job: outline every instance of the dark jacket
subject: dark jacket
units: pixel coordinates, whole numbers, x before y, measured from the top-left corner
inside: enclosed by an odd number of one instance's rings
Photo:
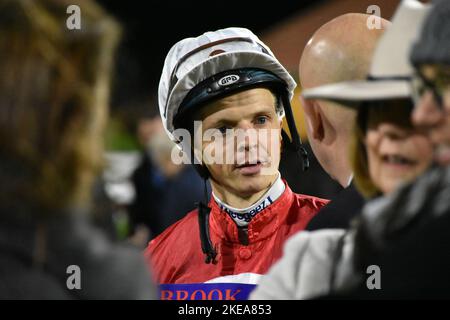
[[[156,299],[156,291],[150,279],[148,270],[139,251],[131,247],[113,244],[102,232],[92,226],[86,214],[82,212],[61,215],[57,218],[52,218],[36,220],[29,215],[29,209],[23,210],[18,209],[6,212],[2,209],[0,213],[0,299]],[[76,273],[69,266],[79,266],[80,289],[69,289],[67,283],[72,284],[76,283],[71,276]]]
[[[363,279],[367,279],[366,269],[370,264],[379,266],[381,274],[381,290],[368,290],[364,280],[357,289],[345,293],[345,297],[370,298],[450,298],[450,167],[432,169],[412,184],[406,186],[391,196],[372,203],[365,207],[355,238],[355,259],[356,269],[363,275]]]
[[[196,207],[195,203],[204,199],[204,182],[200,177],[192,166],[185,165],[181,171],[175,176],[167,179],[158,169],[147,155],[144,155],[143,159],[140,165],[133,174],[131,179],[136,192],[136,196],[134,202],[129,206],[131,225],[133,230],[139,223],[147,226],[151,232],[151,238],[156,237],[168,227],[185,216],[185,215]],[[209,183],[206,190],[210,190]]]
[[[364,204],[364,199],[356,189],[353,183],[351,185],[338,193],[324,208],[319,211],[317,215],[313,217],[305,229],[311,231],[321,229],[349,229],[351,220],[356,216],[359,215]]]

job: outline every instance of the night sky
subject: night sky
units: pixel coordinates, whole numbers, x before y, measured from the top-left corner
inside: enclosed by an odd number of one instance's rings
[[[120,105],[131,96],[137,96],[156,91],[165,56],[172,45],[183,38],[198,35],[207,31],[233,26],[247,27],[257,34],[306,8],[321,2],[312,0],[302,1],[298,0],[280,1],[269,2],[236,0],[219,1],[132,1],[100,0],[99,2],[121,22],[125,30],[125,36],[118,54],[118,64],[113,105]],[[136,3],[136,5],[130,5],[130,1]]]

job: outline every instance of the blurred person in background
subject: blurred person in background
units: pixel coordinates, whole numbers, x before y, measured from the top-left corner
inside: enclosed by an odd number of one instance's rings
[[[306,118],[308,139],[316,157],[326,172],[341,185],[344,189],[333,198],[330,203],[319,212],[309,223],[306,230],[313,230],[327,228],[348,228],[351,220],[355,215],[359,214],[364,202],[363,198],[356,189],[352,181],[353,175],[349,155],[351,137],[357,111],[334,102],[316,99],[301,99]],[[303,51],[299,66],[300,81],[303,89],[307,89],[335,82],[364,79],[369,72],[370,64],[376,44],[389,22],[382,18],[381,29],[367,29],[367,20],[370,16],[365,14],[352,13],[339,16],[320,27],[313,35]]]
[[[367,81],[350,81],[325,85],[304,91],[303,96],[308,99],[320,99],[336,101],[347,107],[358,108],[357,122],[350,154],[356,188],[370,201],[362,208],[362,213],[353,220],[349,229],[318,230],[313,232],[300,233],[289,240],[284,249],[284,255],[278,264],[274,266],[252,295],[251,299],[310,299],[366,284],[367,274],[373,251],[362,245],[360,227],[364,225],[369,234],[380,232],[380,227],[390,221],[384,216],[379,216],[379,221],[373,215],[373,203],[384,202],[403,185],[416,179],[431,165],[432,144],[422,130],[413,127],[410,118],[410,114],[413,107],[410,82],[414,70],[408,61],[409,51],[425,17],[429,11],[429,7],[414,0],[405,0],[398,7],[392,23],[377,44]],[[385,287],[384,272],[382,271],[382,292]],[[362,263],[361,254],[367,259]],[[360,222],[368,220],[367,224]]]
[[[356,268],[362,275],[369,264],[379,266],[382,290],[368,290],[363,282],[356,290],[341,293],[343,297],[382,298],[401,298],[428,299],[433,298],[448,299],[450,293],[450,172],[450,1],[432,1],[434,7],[426,19],[423,28],[410,53],[410,58],[416,72],[411,85],[416,105],[411,115],[414,126],[430,138],[433,146],[432,155],[434,164],[426,173],[413,183],[406,186],[390,197],[372,203],[368,206],[357,231],[357,241],[355,245]]]
[[[130,207],[131,224],[134,230],[142,230],[142,226],[148,229],[150,238],[156,237],[168,227],[185,216],[189,212],[195,208],[195,204],[203,195],[203,182],[192,166],[181,164],[176,164],[170,159],[176,145],[167,137],[159,114],[151,117],[142,117],[137,120],[137,134],[139,142],[143,149],[141,163],[133,173],[131,178],[136,192],[134,200]],[[151,106],[144,106],[150,109]]]
[[[92,226],[92,194],[94,183],[103,164],[103,134],[108,112],[109,85],[114,51],[120,35],[120,27],[92,1],[78,2],[82,15],[81,30],[66,29],[67,9],[74,1],[50,0],[0,0],[0,231],[0,298],[9,299],[155,299],[155,291],[142,257],[137,250],[114,244],[99,230]],[[71,270],[80,270],[74,287],[69,286]]]
[[[151,82],[147,79],[144,64],[135,48],[130,43],[130,39],[136,36],[137,31],[128,25],[125,37],[118,49],[115,75],[111,100],[112,118],[108,127],[107,151],[108,166],[104,175],[107,179],[105,186],[112,201],[115,205],[114,220],[123,238],[127,237],[130,242],[141,248],[145,247],[150,239],[155,237],[190,211],[195,208],[195,203],[203,194],[203,183],[192,166],[174,164],[170,157],[175,144],[165,134],[153,90],[149,89]],[[178,201],[172,201],[175,196]]]
[[[432,162],[432,145],[428,136],[421,130],[414,127],[409,116],[414,106],[411,98],[374,101],[364,103],[360,106],[354,132],[351,153],[352,166],[355,173],[355,183],[358,189],[367,199],[371,199],[392,193],[404,184],[413,181],[428,169]]]

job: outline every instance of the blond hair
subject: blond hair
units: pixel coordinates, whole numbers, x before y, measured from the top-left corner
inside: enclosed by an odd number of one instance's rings
[[[55,209],[88,202],[93,181],[102,165],[103,130],[106,122],[110,80],[113,55],[120,33],[120,27],[92,1],[40,0],[0,0],[0,160],[18,172],[10,172],[6,169],[2,170],[2,179],[9,178],[1,182],[2,201],[30,201],[46,208]],[[69,30],[66,26],[68,6],[78,2],[81,9],[82,23],[80,30]]]
[[[367,121],[367,107],[361,106],[358,112],[354,127],[350,144],[350,160],[353,172],[353,180],[356,187],[361,194],[366,198],[372,198],[381,192],[373,182],[370,176],[366,147],[364,143],[367,127],[366,129]]]

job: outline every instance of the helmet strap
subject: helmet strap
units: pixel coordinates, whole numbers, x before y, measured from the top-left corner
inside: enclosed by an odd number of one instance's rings
[[[290,143],[288,147],[292,149],[297,155],[299,159],[302,163],[302,170],[305,171],[309,168],[309,163],[308,154],[306,150],[302,145],[301,139],[299,135],[296,127],[295,120],[292,110],[288,95],[288,92],[286,92],[281,94],[282,103],[284,108],[286,119],[291,136]],[[282,133],[283,141],[289,141],[287,134],[283,130]]]
[[[205,178],[204,183],[204,198],[205,204],[201,201],[197,203],[198,213],[198,219],[200,235],[201,245],[202,250],[205,255],[205,263],[207,264],[211,263],[216,264],[216,259],[217,253],[212,242],[210,237],[209,226],[209,218],[211,210],[207,205],[208,201],[207,181]]]
[[[211,210],[208,205],[208,197],[207,180],[210,175],[208,169],[202,164],[196,164],[195,159],[194,148],[191,148],[191,162],[197,172],[204,181],[204,200],[197,203],[196,204],[198,211],[198,221],[202,252],[205,254],[205,263],[207,264],[211,263],[216,264],[216,259],[217,253],[212,242],[210,237],[209,226],[209,218]]]

